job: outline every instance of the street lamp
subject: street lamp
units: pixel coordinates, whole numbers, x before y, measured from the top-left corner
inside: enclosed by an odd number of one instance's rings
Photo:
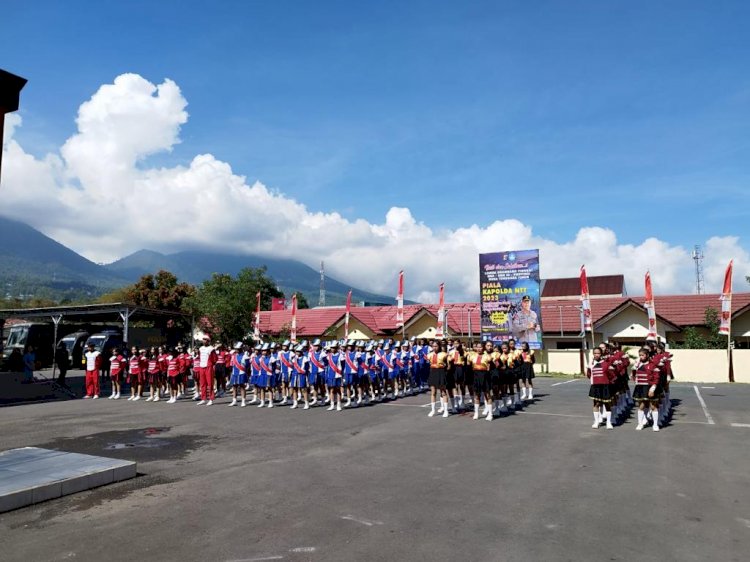
[[[5,114],[12,112],[17,111],[19,107],[20,92],[27,82],[25,79],[0,69],[0,178],[2,167],[2,150],[4,126]]]

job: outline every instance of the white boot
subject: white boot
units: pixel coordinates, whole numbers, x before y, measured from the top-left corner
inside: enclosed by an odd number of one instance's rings
[[[443,411],[442,417],[445,418],[449,417],[448,399],[446,398],[444,402],[444,407],[442,407]],[[441,398],[441,400],[441,405],[443,402]]]
[[[242,399],[240,406],[241,407],[246,407],[246,403],[245,399]]]
[[[593,422],[592,428],[597,429],[600,425],[602,420],[601,415],[601,414],[598,410],[593,412],[594,420],[594,424]]]
[[[234,397],[229,405],[231,407],[238,405],[237,404],[237,399],[235,398]]]
[[[527,398],[530,400],[533,399],[533,387],[530,387],[528,390],[528,394]]]
[[[473,420],[478,420],[479,418],[479,406],[480,405],[476,404],[474,406],[474,413]]]
[[[264,400],[262,399],[261,398],[260,402],[257,407],[261,408],[264,407]]]
[[[298,401],[295,399],[290,409],[296,409],[298,406]]]
[[[486,421],[492,421],[494,417],[494,413],[492,409],[490,409],[487,414],[485,418]]]
[[[340,401],[341,400],[337,401],[336,411],[342,411],[342,406]]]
[[[429,413],[428,412],[428,417],[433,417],[435,414],[436,413],[435,402],[432,402],[431,405],[431,409]]]
[[[653,425],[652,427],[653,431],[657,432],[660,430],[659,423],[658,415],[658,411],[652,415],[653,417]]]
[[[521,397],[522,400],[525,400],[527,397],[527,389],[525,386],[522,390]]]
[[[604,418],[606,422],[606,428],[609,430],[614,429],[614,428],[611,422],[611,416],[612,412],[610,411],[606,411],[608,412],[605,412]]]
[[[638,410],[637,415],[638,420],[638,424],[636,428],[637,431],[643,430],[644,427],[646,423],[645,414],[642,410]]]

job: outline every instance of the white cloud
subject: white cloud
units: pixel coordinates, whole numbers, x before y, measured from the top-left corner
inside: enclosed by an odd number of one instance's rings
[[[210,154],[196,155],[187,167],[151,168],[142,162],[148,155],[172,149],[179,140],[180,127],[187,122],[186,101],[176,84],[169,79],[156,86],[138,75],[126,74],[103,86],[78,109],[78,132],[65,142],[58,153],[38,159],[25,152],[14,138],[14,131],[22,122],[14,113],[6,120],[6,141],[4,145],[3,214],[21,219],[95,261],[110,261],[142,248],[166,251],[197,247],[299,259],[315,267],[324,258],[329,274],[358,287],[392,295],[399,269],[407,270],[406,297],[436,301],[438,283],[445,281],[448,301],[475,298],[478,284],[478,253],[515,249],[540,248],[543,277],[575,276],[584,262],[590,275],[624,273],[630,294],[643,293],[643,274],[650,268],[657,293],[691,292],[693,285],[691,250],[649,238],[636,245],[619,244],[615,232],[600,226],[583,226],[572,241],[558,242],[536,236],[530,226],[515,218],[450,230],[435,230],[417,219],[408,208],[391,207],[381,224],[349,220],[336,213],[313,213],[300,203],[259,183],[248,185],[244,177],[234,174],[230,166]],[[706,242],[706,287],[718,292],[725,265],[734,256],[739,280],[750,270],[750,258],[736,237],[712,238]]]

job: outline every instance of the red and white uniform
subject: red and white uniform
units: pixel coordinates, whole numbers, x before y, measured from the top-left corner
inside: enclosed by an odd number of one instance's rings
[[[143,379],[144,374],[143,369],[142,361],[140,356],[132,356],[129,361],[130,384],[135,385],[139,384]]]
[[[610,365],[608,361],[594,361],[587,370],[587,375],[591,380],[591,385],[607,385],[613,383],[615,378],[614,370],[610,369]]]
[[[99,395],[99,372],[102,363],[101,354],[99,351],[93,350],[95,351],[87,351],[84,356],[86,367],[85,383],[86,389],[86,395],[90,397]]]
[[[179,356],[165,355],[167,366],[166,372],[168,377],[172,378],[176,377],[181,374],[181,366],[182,362]]]
[[[199,348],[198,352],[198,356],[200,376],[200,385],[201,399],[205,400],[209,399],[213,401],[215,397],[214,388],[214,367],[218,358],[215,348],[209,345],[204,345]]]
[[[126,363],[124,357],[118,354],[119,355],[113,355],[110,359],[110,374],[111,380],[119,382],[124,372]]]
[[[640,362],[635,366],[634,371],[635,385],[657,385],[660,381],[660,370],[658,367],[656,362],[651,361],[642,363]]]

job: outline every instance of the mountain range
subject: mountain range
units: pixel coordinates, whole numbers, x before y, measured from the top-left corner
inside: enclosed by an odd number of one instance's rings
[[[196,285],[209,278],[215,272],[235,274],[245,267],[267,267],[267,273],[287,296],[296,291],[302,292],[312,306],[318,304],[320,272],[297,260],[269,258],[251,255],[231,255],[214,253],[201,250],[164,254],[149,250],[141,250],[105,266],[94,263],[28,225],[18,221],[0,217],[0,288],[4,288],[5,299],[16,298],[45,297],[57,300],[93,297],[135,282],[144,274],[155,273],[162,269],[170,271],[183,281]],[[394,304],[394,298],[365,291],[326,276],[325,282],[327,306],[344,304],[348,290],[352,289],[354,302]]]

